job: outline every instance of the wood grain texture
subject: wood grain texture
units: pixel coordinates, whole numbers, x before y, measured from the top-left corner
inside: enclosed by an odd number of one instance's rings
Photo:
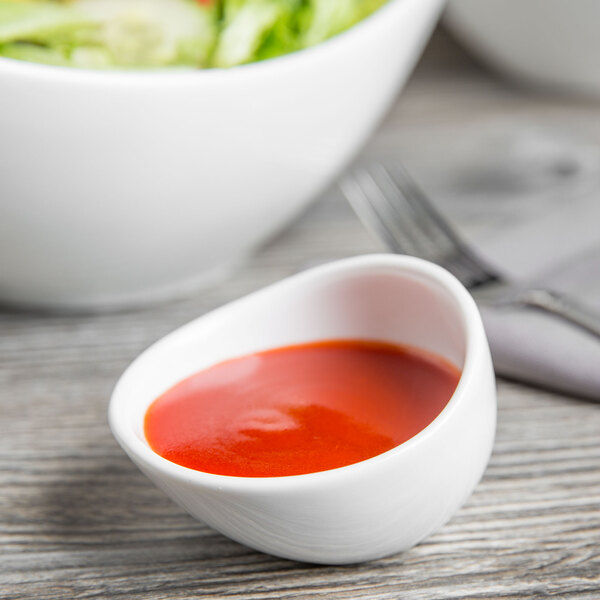
[[[409,552],[366,564],[343,567],[311,566],[273,558],[238,545],[187,516],[144,477],[117,446],[106,424],[109,393],[121,372],[140,351],[168,331],[213,308],[319,261],[380,250],[338,196],[332,193],[244,265],[225,284],[183,300],[141,310],[101,316],[46,316],[0,311],[0,598],[8,600],[114,598],[155,600],[171,598],[244,598],[250,600],[282,598],[383,599],[550,598],[600,599],[600,405],[500,381],[498,431],[492,459],[484,477],[469,501],[445,527]],[[407,130],[415,131],[421,123],[464,117],[467,113],[493,115],[509,111],[539,115],[553,111],[570,116],[570,104],[536,98],[496,81],[469,61],[443,37],[437,39],[404,95],[365,152],[382,152]]]

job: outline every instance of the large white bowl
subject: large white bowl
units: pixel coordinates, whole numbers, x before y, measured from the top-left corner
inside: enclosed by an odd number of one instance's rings
[[[308,271],[205,315],[167,336],[141,355],[125,372],[113,392],[109,410],[110,427],[120,444],[142,471],[188,512],[235,540],[274,555],[311,562],[337,564],[364,561],[408,549],[444,524],[468,497],[485,469],[493,444],[496,419],[496,402],[494,377],[487,340],[475,302],[461,284],[444,269],[416,258],[396,255],[377,255],[349,259]],[[463,370],[454,396],[434,421],[410,440],[376,457],[338,469],[297,476],[256,478],[221,476],[197,471],[172,463],[152,451],[144,437],[143,425],[145,412],[153,400],[183,378],[220,361],[269,348],[319,340],[366,339],[415,346],[442,356]]]
[[[226,70],[130,72],[83,71],[0,59],[0,302],[64,308],[103,308],[143,302],[180,292],[234,263],[292,218],[340,171],[370,134],[410,72],[441,10],[442,0],[394,0],[345,33],[310,49],[261,63]]]
[[[582,95],[600,96],[600,36],[597,31],[600,20],[600,1],[591,0],[450,0],[444,19],[452,31],[485,62],[519,80],[531,84]]]

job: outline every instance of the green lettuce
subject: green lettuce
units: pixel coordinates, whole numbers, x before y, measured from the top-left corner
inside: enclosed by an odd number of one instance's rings
[[[72,34],[76,35],[79,30],[93,26],[92,21],[70,6],[55,2],[14,2],[0,1],[0,44],[15,41],[26,41],[34,43],[44,44],[55,35],[67,35]]]
[[[224,68],[271,58],[317,44],[347,29],[380,7],[387,0],[208,0],[201,2],[194,0],[0,0],[0,55],[16,59],[65,66],[92,68],[150,68],[174,66],[197,68],[217,67]]]

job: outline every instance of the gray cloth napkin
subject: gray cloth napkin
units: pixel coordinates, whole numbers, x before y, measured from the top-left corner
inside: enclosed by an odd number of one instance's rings
[[[595,336],[557,317],[532,308],[494,307],[480,304],[480,309],[490,344],[495,367],[498,374],[563,392],[600,401],[600,337]],[[571,256],[558,267],[538,278],[541,285],[571,295],[588,308],[600,314],[600,243],[583,254]],[[504,254],[505,260],[504,265],[510,264],[508,249]],[[597,222],[600,229],[600,213]],[[515,252],[514,246],[510,252]]]
[[[548,126],[532,128],[531,124],[515,121],[495,122],[443,127],[438,125],[400,142],[397,147],[386,152],[385,161],[401,160],[439,208],[454,224],[476,251],[508,281],[523,284],[531,282],[572,296],[600,314],[600,145],[596,141],[569,136]],[[558,318],[530,308],[494,307],[479,303],[497,374],[572,395],[600,401],[600,339]]]
[[[481,312],[492,353],[495,370],[499,375],[556,391],[600,401],[600,340],[584,334],[575,327],[567,325],[556,318],[536,312],[521,310],[501,310],[481,307]]]
[[[600,401],[600,338],[556,317],[532,308],[504,307],[487,306],[481,302],[480,310],[490,345],[496,372],[500,375],[557,391],[590,399]],[[585,255],[579,257],[544,279],[544,283],[549,287],[569,293],[588,308],[593,309],[600,315],[600,244]]]

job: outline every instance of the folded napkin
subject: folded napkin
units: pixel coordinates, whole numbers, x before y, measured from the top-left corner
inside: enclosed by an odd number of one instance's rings
[[[395,152],[442,212],[450,219],[474,250],[509,282],[534,285],[565,293],[600,314],[600,144],[552,131],[551,127],[539,128],[513,121],[494,122],[486,126],[481,123],[421,131],[418,138],[408,139],[385,156],[385,163],[392,164]],[[600,339],[557,317],[533,308],[491,306],[481,302],[480,307],[497,374],[572,395],[600,401]]]
[[[480,302],[480,310],[490,345],[496,372],[500,375],[568,394],[600,401],[600,338],[593,335],[557,317],[532,308],[508,306],[490,306]],[[588,253],[544,280],[547,286],[570,294],[600,315],[600,244]]]
[[[495,370],[498,375],[575,396],[600,401],[600,341],[585,335],[574,327],[562,323],[559,319],[547,316],[539,312],[535,314],[521,310],[502,311],[482,307],[481,312],[492,353]]]

